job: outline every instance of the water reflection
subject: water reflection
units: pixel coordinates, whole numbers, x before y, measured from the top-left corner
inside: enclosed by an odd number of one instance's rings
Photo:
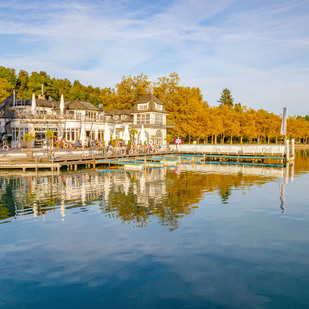
[[[177,229],[181,217],[190,214],[200,200],[205,198],[205,194],[218,194],[221,198],[222,205],[228,203],[233,190],[245,190],[254,185],[259,186],[269,181],[284,180],[279,182],[280,190],[280,208],[284,213],[285,209],[284,187],[288,180],[294,178],[294,167],[280,168],[275,168],[203,164],[183,165],[179,168],[165,169],[153,169],[147,172],[135,172],[107,171],[103,172],[93,171],[85,171],[49,176],[40,176],[36,175],[0,178],[0,219],[2,223],[18,220],[30,214],[36,219],[42,215],[44,220],[47,213],[60,212],[61,220],[65,221],[66,211],[76,208],[75,212],[88,210],[83,207],[94,203],[104,215],[108,217],[120,218],[123,223],[129,223],[136,227],[144,227],[152,217],[171,230]]]

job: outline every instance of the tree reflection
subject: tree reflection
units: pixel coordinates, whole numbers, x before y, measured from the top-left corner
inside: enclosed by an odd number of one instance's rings
[[[247,174],[243,167],[240,172],[235,168],[234,173],[229,166],[224,174],[222,167],[216,167],[216,170],[210,172],[192,171],[179,171],[159,169],[150,170],[146,173],[134,172],[130,173],[122,172],[113,173],[113,172],[102,173],[91,171],[70,172],[54,176],[38,176],[16,177],[12,176],[4,178],[0,177],[0,223],[4,223],[9,218],[13,219],[19,216],[31,214],[35,217],[54,212],[59,212],[61,220],[65,220],[65,216],[71,209],[75,209],[79,212],[83,211],[87,205],[99,205],[101,212],[105,214],[107,218],[119,218],[122,223],[129,224],[133,227],[143,228],[151,221],[157,220],[162,226],[166,226],[170,230],[177,230],[181,218],[193,212],[201,200],[205,198],[205,194],[218,194],[221,198],[222,204],[227,205],[234,190],[244,190],[254,185],[261,185],[278,177],[276,173],[269,177],[261,177],[259,169],[250,168]],[[294,167],[296,171],[301,171],[301,164],[309,169],[308,152],[299,154]]]

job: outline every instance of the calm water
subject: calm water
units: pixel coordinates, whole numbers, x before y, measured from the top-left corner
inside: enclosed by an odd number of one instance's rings
[[[182,166],[181,170],[172,168],[165,170],[155,169],[147,173],[137,173],[82,171],[57,175],[36,176],[6,175],[0,178],[0,307],[7,308],[257,308],[309,308],[309,159],[308,152],[299,152],[295,165],[288,168],[257,168],[240,166],[208,165]]]

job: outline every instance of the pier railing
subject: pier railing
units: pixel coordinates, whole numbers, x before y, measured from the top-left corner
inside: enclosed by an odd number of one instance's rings
[[[216,154],[221,155],[219,154],[240,155],[279,155],[283,156],[285,153],[285,145],[227,145],[223,144],[213,145],[200,145],[184,144],[178,146],[172,145],[170,146],[171,150],[183,153],[189,153],[212,154]]]

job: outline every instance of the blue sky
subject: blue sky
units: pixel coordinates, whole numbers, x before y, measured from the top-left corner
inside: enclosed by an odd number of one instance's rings
[[[73,81],[77,79],[86,85],[114,87],[116,83],[121,81],[123,75],[135,76],[144,73],[153,81],[162,76],[167,76],[172,72],[178,72],[183,85],[200,88],[206,101],[211,105],[218,105],[217,101],[223,88],[229,88],[236,102],[257,109],[261,108],[280,114],[283,106],[287,106],[289,115],[309,114],[309,0],[262,0],[258,1],[224,0],[209,1],[205,0],[144,1],[114,0],[45,1],[39,0],[0,0],[0,65],[30,72],[43,70],[53,77],[69,79]]]

